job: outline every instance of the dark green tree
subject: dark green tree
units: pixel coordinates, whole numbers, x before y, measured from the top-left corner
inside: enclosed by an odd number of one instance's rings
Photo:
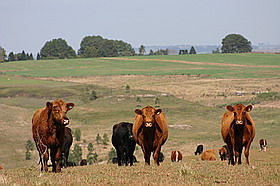
[[[83,57],[103,57],[122,56],[130,56],[135,55],[135,52],[130,44],[127,43],[120,40],[113,40],[105,39],[100,36],[87,36],[81,41],[80,45],[80,49],[78,51],[78,55],[79,55]]]
[[[27,160],[31,160],[31,152],[28,150],[26,150],[25,155],[25,159]]]
[[[54,39],[45,43],[45,44],[41,50],[40,53],[41,58],[50,59],[59,59],[72,58],[76,56],[76,54],[73,48],[67,44],[67,43],[64,39],[58,38],[60,39]]]
[[[190,50],[189,54],[196,54],[196,52],[193,46],[192,46]]]
[[[139,53],[140,55],[144,55],[145,51],[145,46],[143,45],[142,44],[139,48]]]
[[[109,139],[107,133],[104,133],[103,135],[102,144],[104,145],[108,145]]]
[[[69,161],[74,162],[77,164],[78,164],[78,163],[82,158],[82,148],[77,144],[75,144],[74,148],[69,155]]]
[[[37,53],[37,55],[36,59],[39,60],[41,59],[40,53]]]
[[[89,143],[88,146],[88,150],[89,152],[93,152],[94,151],[94,147],[92,143]]]
[[[238,53],[251,52],[252,50],[251,42],[246,39],[246,38],[239,34],[228,34],[222,41],[222,45],[221,49],[222,53]]]
[[[84,52],[81,56],[85,58],[93,58],[98,57],[98,50],[93,46],[88,46],[86,47]]]
[[[108,154],[109,158],[110,159],[111,159],[117,156],[116,152],[117,151],[113,148],[112,147]]]
[[[81,130],[78,128],[76,128],[74,132],[74,136],[76,141],[80,141],[81,139]]]
[[[128,85],[126,85],[125,90],[126,88],[126,93],[129,93],[130,91],[130,86]]]
[[[6,53],[5,49],[0,46],[0,63],[6,61]]]
[[[93,89],[90,96],[90,100],[92,101],[97,99],[98,97],[97,98],[97,94]]]
[[[34,149],[34,145],[31,140],[27,140],[25,144],[26,151],[27,150],[33,151]]]
[[[101,144],[102,140],[101,136],[98,134],[97,135],[95,140],[97,144]]]
[[[30,53],[29,58],[29,60],[34,60],[33,55],[34,54]]]
[[[20,60],[27,60],[27,54],[26,56],[24,49],[21,54]]]
[[[10,52],[8,56],[8,61],[16,61],[16,60],[15,56],[13,52]]]

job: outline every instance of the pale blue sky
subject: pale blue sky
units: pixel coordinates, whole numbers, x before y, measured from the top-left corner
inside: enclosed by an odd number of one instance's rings
[[[139,1],[129,0],[0,0],[0,15],[1,19],[0,34],[0,46],[4,47],[8,54],[11,50],[16,53],[23,51],[35,54],[40,51],[45,42],[57,38],[64,38],[77,52],[81,41],[85,36],[92,35],[100,35],[105,38],[122,40],[129,43],[134,47],[138,47],[142,44],[146,46],[157,45],[179,45],[183,44],[196,45],[211,45],[220,44],[222,39],[229,33],[237,33],[243,35],[255,45],[262,43],[280,44],[280,0],[171,0],[143,0]]]

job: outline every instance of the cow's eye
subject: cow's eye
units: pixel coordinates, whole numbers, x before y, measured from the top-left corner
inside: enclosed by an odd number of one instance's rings
[[[236,114],[238,113],[234,112],[234,116],[238,115]]]
[[[141,116],[144,118],[147,116],[143,115]]]
[[[53,108],[55,112],[59,112],[58,107],[54,106],[56,107],[53,107]]]

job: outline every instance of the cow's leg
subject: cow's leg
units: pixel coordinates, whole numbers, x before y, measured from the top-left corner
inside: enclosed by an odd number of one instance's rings
[[[133,154],[134,150],[130,147],[129,146],[128,151],[129,163],[131,167],[133,164]]]
[[[150,165],[150,160],[151,152],[149,152],[147,151],[144,155],[145,161],[145,165]]]
[[[61,172],[61,160],[62,158],[61,157],[62,149],[60,145],[59,147],[57,147],[55,155],[56,167],[55,172]]]
[[[47,163],[49,158],[49,154],[47,149],[45,153],[43,153],[43,163],[44,171],[47,172],[48,172],[48,167]]]
[[[123,153],[120,148],[117,148],[116,151],[117,151],[118,165],[119,166],[123,165],[122,164],[122,155]]]
[[[154,161],[158,166],[159,164],[159,154],[161,149],[161,145],[159,145],[155,148],[157,149],[155,150],[153,155]]]
[[[67,149],[64,154],[64,158],[65,158],[64,162],[65,164],[65,168],[68,167],[68,161],[69,153],[69,149]]]
[[[124,155],[125,160],[125,164],[127,167],[128,163],[128,154],[127,149]]]
[[[55,147],[52,147],[50,150],[51,159],[52,165],[52,172],[55,172],[56,170],[56,160],[55,162],[56,151],[57,151]]]
[[[249,166],[249,154],[250,146],[252,141],[250,141],[250,142],[246,144],[244,154],[246,158],[246,162]]]
[[[234,165],[234,159],[233,152],[233,148],[232,144],[228,143],[227,143],[229,150],[229,159],[228,164],[231,165],[229,164]]]

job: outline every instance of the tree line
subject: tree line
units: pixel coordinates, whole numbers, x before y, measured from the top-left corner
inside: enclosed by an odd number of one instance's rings
[[[146,51],[145,50],[145,46],[141,45],[139,49],[139,54],[136,53],[130,44],[125,42],[121,40],[112,40],[104,38],[100,36],[86,36],[81,41],[79,50],[76,52],[64,39],[60,38],[51,40],[46,42],[39,52],[36,57],[37,60],[44,59],[65,59],[81,57],[82,58],[109,57],[125,56],[144,55]],[[246,38],[239,34],[230,34],[223,38],[221,44],[222,42],[221,50],[218,48],[211,53],[237,53],[252,52],[252,47],[251,42],[246,39]],[[0,46],[0,62],[16,61],[27,60],[33,60],[34,58],[32,53],[25,53],[24,49],[21,53],[13,54],[15,53],[11,52],[7,55],[5,49]],[[157,51],[149,50],[149,55],[168,55],[168,49],[165,50],[161,49]],[[191,47],[190,52],[186,50],[180,50],[179,54],[196,54],[194,47]]]

